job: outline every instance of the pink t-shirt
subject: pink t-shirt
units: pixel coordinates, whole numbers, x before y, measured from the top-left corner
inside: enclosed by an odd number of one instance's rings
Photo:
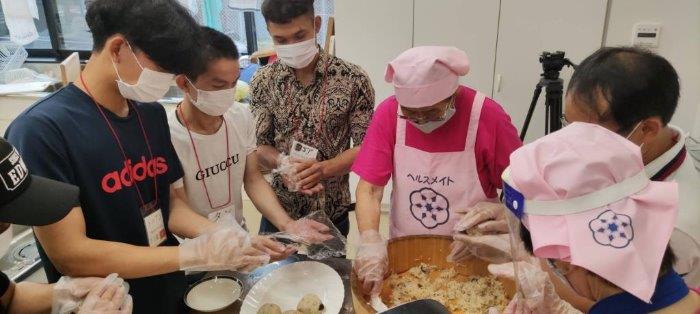
[[[501,174],[508,165],[510,154],[522,145],[516,130],[509,117],[499,104],[487,97],[481,112],[474,151],[480,181],[485,194],[489,198],[497,198],[497,191],[502,185]],[[398,101],[392,96],[382,102],[376,109],[362,144],[361,150],[352,167],[352,171],[369,183],[379,186],[385,186],[391,177],[394,168],[393,157],[396,133]],[[406,145],[428,152],[454,152],[464,150],[472,103],[477,91],[460,85],[458,97],[455,102],[456,113],[448,122],[431,133],[427,134],[414,127],[410,122],[406,124]]]

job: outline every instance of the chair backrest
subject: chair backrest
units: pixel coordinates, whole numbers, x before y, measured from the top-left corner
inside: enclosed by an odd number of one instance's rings
[[[68,84],[77,80],[80,74],[81,68],[79,55],[76,51],[70,55],[62,62],[60,63],[61,81],[64,86]]]

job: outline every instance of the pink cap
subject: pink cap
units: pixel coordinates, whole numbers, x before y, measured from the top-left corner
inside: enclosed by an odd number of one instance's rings
[[[408,49],[388,64],[385,76],[385,81],[394,85],[396,98],[401,106],[412,108],[420,108],[434,105],[452,95],[457,89],[459,76],[465,76],[469,71],[469,60],[465,52],[454,47],[432,46],[421,46]]]
[[[646,175],[639,147],[622,137],[600,126],[586,123],[574,123],[559,131],[544,137],[515,151],[510,158],[510,166],[504,173],[504,187],[507,207],[520,217],[531,233],[534,254],[538,257],[560,259],[589,270],[642,300],[649,302],[654,292],[663,256],[674,228],[678,209],[678,188],[675,182],[651,182]]]

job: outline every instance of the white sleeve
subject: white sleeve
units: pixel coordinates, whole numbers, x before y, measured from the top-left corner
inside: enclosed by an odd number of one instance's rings
[[[243,105],[244,109],[243,110],[246,122],[247,127],[245,131],[246,151],[246,155],[253,153],[257,150],[256,131],[256,122],[248,106]]]

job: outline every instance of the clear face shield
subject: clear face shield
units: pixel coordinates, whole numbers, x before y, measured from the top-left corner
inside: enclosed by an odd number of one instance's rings
[[[505,214],[510,236],[510,244],[512,260],[512,269],[506,270],[512,273],[516,287],[516,294],[514,298],[517,298],[519,302],[524,302],[527,304],[541,304],[544,297],[544,292],[542,288],[547,278],[547,274],[541,270],[539,259],[533,256],[526,251],[522,237],[521,228],[525,228],[521,222],[525,214],[525,208],[526,202],[522,193],[521,193],[510,184],[509,175],[509,169],[506,169],[503,174],[503,203],[508,210]]]

